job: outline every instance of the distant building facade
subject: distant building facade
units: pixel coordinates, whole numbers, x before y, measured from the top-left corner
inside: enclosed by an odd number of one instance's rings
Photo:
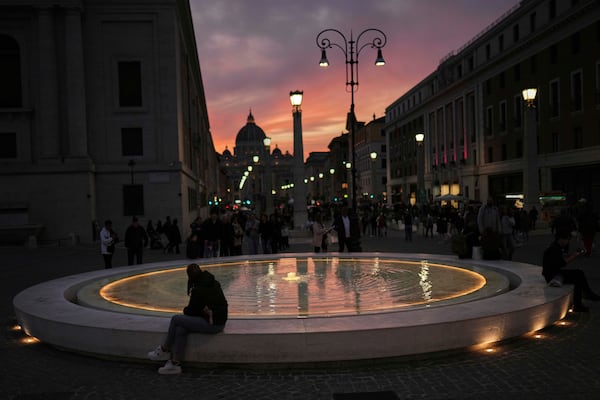
[[[73,235],[89,242],[95,238],[94,220],[102,226],[104,219],[112,219],[114,227],[122,234],[135,214],[144,224],[148,219],[177,218],[184,231],[206,203],[206,196],[218,183],[218,166],[210,131],[190,9],[187,0],[40,0],[32,1],[0,0],[0,173],[0,225],[42,224],[45,228],[41,238],[52,239]]]
[[[444,58],[436,70],[386,108],[385,129],[389,155],[388,181],[389,202],[409,202],[417,192],[417,158],[415,133],[425,133],[425,187],[429,200],[440,194],[461,194],[471,199],[486,201],[487,196],[501,197],[508,193],[523,193],[523,176],[526,163],[524,155],[524,108],[521,91],[532,86],[538,89],[536,101],[539,178],[541,191],[562,191],[578,198],[592,198],[597,206],[600,202],[600,2],[592,0],[568,1],[544,0],[524,0],[460,49]]]
[[[286,205],[290,198],[291,188],[289,184],[293,183],[293,156],[288,152],[284,153],[276,146],[272,152],[270,141],[263,129],[256,122],[251,111],[245,124],[238,132],[233,154],[228,148],[223,153],[220,160],[220,168],[226,175],[226,181],[225,202],[230,205],[246,206],[260,212],[272,213],[275,209]]]

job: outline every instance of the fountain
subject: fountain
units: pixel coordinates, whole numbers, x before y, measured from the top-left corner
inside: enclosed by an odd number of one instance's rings
[[[230,319],[224,333],[216,335],[191,334],[187,348],[186,361],[226,363],[278,363],[350,360],[400,356],[473,346],[517,336],[542,328],[565,316],[570,299],[569,289],[547,288],[539,274],[539,267],[519,263],[458,260],[442,256],[399,254],[361,254],[348,255],[290,254],[283,256],[252,256],[201,260],[201,267],[210,271],[221,283],[228,299]],[[69,350],[112,357],[144,358],[145,353],[163,340],[171,315],[179,312],[187,304],[185,261],[179,261],[99,271],[64,278],[35,286],[20,293],[14,301],[17,318],[27,333],[43,341]]]

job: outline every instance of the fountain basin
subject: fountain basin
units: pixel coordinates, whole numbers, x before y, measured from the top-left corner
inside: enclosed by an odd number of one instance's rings
[[[460,267],[488,269],[506,277],[512,289],[497,295],[444,304],[435,307],[419,306],[355,315],[330,315],[304,318],[286,316],[273,318],[231,317],[223,333],[215,335],[190,334],[186,350],[186,361],[209,363],[290,363],[353,360],[403,356],[454,349],[498,341],[538,330],[564,317],[571,300],[571,287],[548,288],[540,274],[539,266],[503,261],[457,260],[453,257],[419,254],[360,253],[343,256],[361,259],[405,260],[417,262],[421,260]],[[163,342],[169,322],[169,316],[134,313],[75,303],[82,289],[96,282],[111,282],[112,276],[145,272],[187,263],[185,259],[179,261],[97,271],[68,277],[44,283],[25,290],[15,297],[14,304],[18,320],[26,333],[48,343],[68,350],[107,357],[144,359],[147,352]],[[233,261],[274,259],[279,257],[247,256],[227,259]],[[306,257],[307,254],[286,254],[285,257]],[[202,260],[210,263],[216,260]]]

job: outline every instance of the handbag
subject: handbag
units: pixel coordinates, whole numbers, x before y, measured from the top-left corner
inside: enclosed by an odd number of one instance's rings
[[[327,242],[329,245],[333,245],[338,243],[339,242],[339,238],[338,237],[337,232],[336,232],[332,230],[327,235]]]

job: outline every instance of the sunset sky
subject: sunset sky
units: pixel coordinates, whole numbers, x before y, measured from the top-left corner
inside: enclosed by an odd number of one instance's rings
[[[237,132],[245,125],[250,108],[257,123],[272,140],[272,149],[276,145],[283,151],[293,152],[292,127],[292,109],[289,99],[289,92],[296,89],[304,91],[302,111],[304,158],[312,151],[327,151],[329,142],[344,131],[346,115],[349,110],[351,98],[345,87],[345,57],[339,48],[328,49],[329,68],[323,68],[318,65],[321,53],[316,43],[317,34],[327,28],[338,29],[349,39],[351,29],[355,38],[363,29],[376,28],[387,34],[387,43],[383,50],[386,66],[374,67],[376,52],[367,45],[359,55],[359,86],[355,96],[355,110],[358,120],[366,121],[383,116],[387,106],[436,69],[440,60],[450,52],[459,48],[516,5],[518,0],[353,0],[190,0],[212,134],[216,150],[221,153],[227,146],[233,153]],[[342,39],[332,34],[328,38],[342,45]],[[359,46],[369,41],[360,39]]]

